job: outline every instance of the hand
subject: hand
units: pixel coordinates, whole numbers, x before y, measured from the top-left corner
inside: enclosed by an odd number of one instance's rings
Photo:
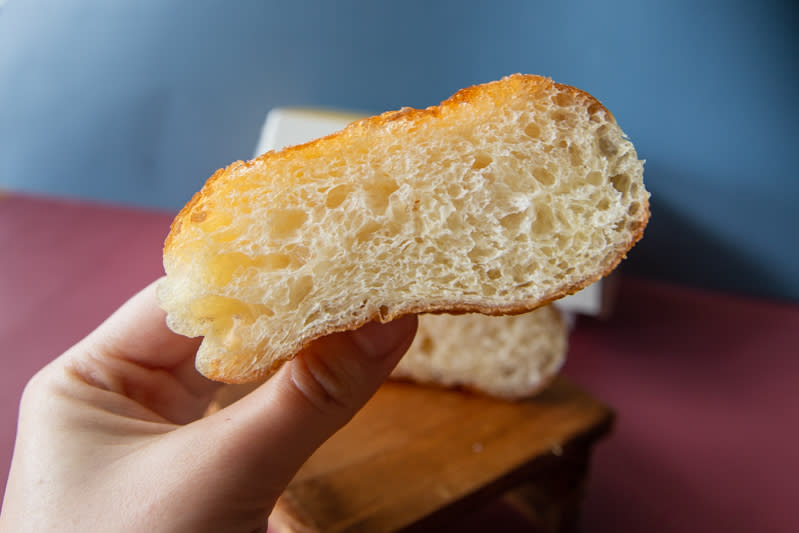
[[[239,401],[207,417],[202,416],[219,384],[206,380],[192,366],[198,341],[173,334],[165,325],[165,314],[157,307],[153,283],[129,301],[96,330],[42,370],[28,383],[22,398],[16,444],[0,520],[1,531],[247,532],[265,531],[268,516],[278,496],[305,460],[373,395],[410,344],[416,328],[416,317],[406,317],[385,325],[371,323],[356,331],[331,335],[313,343],[264,384]]]

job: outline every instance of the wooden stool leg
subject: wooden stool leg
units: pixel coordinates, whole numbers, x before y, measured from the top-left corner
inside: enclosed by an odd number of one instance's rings
[[[525,517],[540,530],[549,533],[572,533],[579,530],[580,510],[584,495],[590,460],[590,447],[579,447],[567,452],[550,466],[535,475],[530,479],[503,495],[504,501]]]

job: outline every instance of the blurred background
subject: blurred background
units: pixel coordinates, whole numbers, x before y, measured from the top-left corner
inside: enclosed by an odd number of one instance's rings
[[[692,285],[792,301],[799,301],[799,248],[797,244],[799,184],[794,152],[799,137],[797,101],[797,11],[792,2],[584,0],[552,2],[497,0],[309,1],[104,1],[0,0],[0,189],[79,198],[168,210],[180,208],[215,169],[251,156],[267,111],[276,106],[314,106],[372,113],[403,106],[424,107],[438,103],[459,88],[517,72],[540,73],[591,92],[611,110],[646,162],[645,180],[652,195],[652,219],[644,240],[632,251],[624,267],[630,273]]]
[[[0,368],[0,480],[10,460],[19,395],[31,374],[90,330],[134,290],[162,272],[160,245],[172,216],[217,168],[253,155],[268,111],[277,107],[318,107],[366,113],[437,104],[458,89],[518,72],[542,74],[591,92],[611,110],[646,162],[645,181],[652,194],[652,219],[642,240],[622,265],[617,309],[608,320],[579,319],[571,334],[565,377],[611,404],[619,419],[612,435],[597,451],[583,508],[585,531],[761,531],[798,532],[795,500],[799,490],[795,443],[799,440],[796,377],[799,373],[799,214],[799,177],[795,154],[799,139],[798,10],[792,1],[630,0],[400,0],[217,0],[0,0]]]

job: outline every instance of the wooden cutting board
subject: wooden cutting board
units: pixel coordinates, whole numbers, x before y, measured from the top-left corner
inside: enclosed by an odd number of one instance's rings
[[[613,412],[583,391],[560,378],[536,398],[517,403],[495,400],[479,395],[411,384],[390,382],[384,385],[359,414],[310,458],[285,491],[269,521],[276,531],[319,532],[391,532],[407,528],[436,530],[442,525],[517,487],[523,488],[512,494],[511,502],[533,501],[524,494],[534,495],[536,509],[525,510],[551,515],[541,523],[553,530],[561,530],[564,508],[573,516],[593,442],[611,429]]]

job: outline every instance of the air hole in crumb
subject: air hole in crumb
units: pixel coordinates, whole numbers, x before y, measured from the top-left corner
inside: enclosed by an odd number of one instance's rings
[[[306,263],[310,256],[309,250],[304,246],[296,244],[291,244],[283,247],[283,254],[274,254],[277,255],[284,255],[289,258],[290,265],[296,268],[300,267]],[[276,257],[275,260],[282,263],[282,259]],[[262,257],[267,257],[272,254],[267,255]]]
[[[540,205],[536,211],[536,218],[532,225],[531,229],[533,234],[540,235],[548,234],[553,231],[555,222],[554,219],[554,215],[551,209],[545,205]]]
[[[228,332],[237,324],[249,325],[256,320],[259,315],[274,316],[273,310],[261,304],[251,304],[237,299],[216,295],[209,295],[190,302],[190,312],[208,328],[207,333],[218,335]]]
[[[592,104],[588,107],[588,112],[590,116],[591,114],[592,120],[596,114],[598,119],[600,114],[604,115],[604,109],[602,105],[597,102]]]
[[[576,145],[570,145],[568,150],[570,155],[571,164],[576,167],[583,164],[583,155],[581,149]]]
[[[290,236],[302,227],[307,218],[307,214],[303,211],[298,209],[289,209],[291,210],[276,211],[270,219],[270,223],[272,234],[275,238],[284,238]]]
[[[229,242],[239,237],[241,232],[234,228],[229,227],[215,232],[210,235],[210,238],[216,243],[222,243]]]
[[[624,195],[626,195],[630,189],[631,181],[630,177],[626,174],[619,174],[611,177],[610,180],[615,189]]]
[[[385,322],[388,321],[389,317],[389,311],[390,313],[389,307],[385,305],[381,305],[379,308],[378,312],[379,318],[381,322]]]
[[[612,138],[608,126],[601,126],[598,131],[598,145],[600,150],[604,155],[609,156],[615,155],[618,151],[618,147]]]
[[[531,138],[536,139],[540,138],[541,134],[541,130],[539,126],[535,123],[529,123],[524,129],[524,133]]]
[[[601,185],[603,180],[603,176],[601,172],[597,171],[592,171],[587,174],[585,179],[590,185],[597,186]]]
[[[476,246],[466,254],[474,264],[478,264],[485,263],[485,262],[494,258],[497,256],[497,251],[491,247],[483,246]]]
[[[351,187],[344,185],[340,185],[327,192],[326,203],[326,207],[330,209],[336,208],[344,202],[351,191]]]
[[[207,213],[203,211],[198,211],[200,212],[196,212],[192,213],[190,220],[195,223],[200,223],[206,220],[207,216]]]
[[[526,266],[526,268],[517,267],[512,273],[512,277],[513,281],[517,284],[517,287],[524,286],[532,284],[532,280],[530,278],[530,274],[534,272],[538,269],[538,263],[532,262]]]
[[[571,96],[567,93],[562,92],[555,94],[552,98],[552,102],[557,105],[561,107],[568,107],[573,104],[573,100]]]
[[[364,184],[365,199],[368,206],[373,212],[380,213],[384,212],[388,206],[389,202],[389,198],[399,187],[396,181],[386,174],[381,172],[371,181]]]
[[[482,169],[488,166],[492,163],[493,159],[489,155],[481,153],[475,155],[474,161],[471,167],[476,170]]]
[[[554,111],[550,113],[551,119],[556,122],[563,122],[569,124],[570,114],[564,111],[558,110],[559,111]]]
[[[632,202],[628,208],[628,214],[632,216],[633,216],[639,211],[640,207],[640,203],[636,202]]]
[[[372,221],[367,223],[357,232],[356,236],[357,242],[366,242],[371,239],[372,235],[380,229],[381,229],[381,225],[376,222]]]
[[[304,322],[304,326],[307,327],[320,318],[321,314],[319,310],[316,310],[311,313],[305,318]]]
[[[494,296],[497,292],[497,288],[492,285],[483,285],[481,289],[482,294],[485,296]]]
[[[303,276],[295,281],[289,288],[289,303],[291,307],[295,307],[305,299],[312,290],[314,285],[313,278],[310,276]]]
[[[206,281],[211,284],[217,286],[226,286],[233,278],[235,273],[242,267],[247,267],[253,265],[253,260],[248,256],[238,252],[230,253],[219,253],[209,258],[207,264],[207,276]]]
[[[550,186],[554,184],[556,180],[554,175],[547,169],[542,167],[539,167],[532,170],[534,178],[543,185]]]
[[[486,272],[488,278],[492,280],[498,279],[501,275],[501,271],[498,269],[491,269]]]
[[[256,257],[254,262],[260,269],[268,271],[277,271],[288,267],[291,262],[291,258],[285,254],[277,253],[272,253]]]
[[[524,211],[519,213],[513,213],[504,217],[500,220],[500,224],[507,230],[512,233],[516,233],[520,230],[523,223],[527,217],[527,215]]]
[[[597,209],[603,211],[607,210],[610,206],[610,201],[606,198],[602,198],[597,205]]]

